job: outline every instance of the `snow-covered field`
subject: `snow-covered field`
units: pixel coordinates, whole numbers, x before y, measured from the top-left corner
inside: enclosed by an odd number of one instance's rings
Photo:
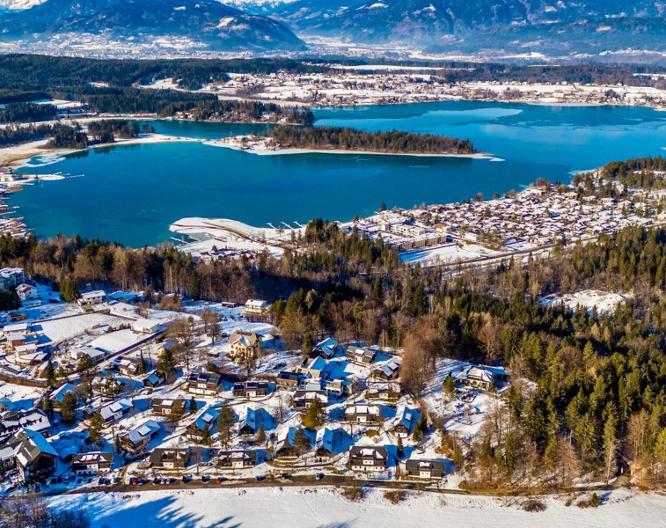
[[[363,502],[350,502],[343,498],[332,488],[252,488],[248,489],[220,489],[161,491],[124,494],[116,493],[104,494],[98,493],[51,498],[51,502],[56,508],[83,509],[91,516],[93,528],[126,528],[158,526],[162,528],[229,527],[259,527],[264,526],[298,528],[334,527],[345,528],[375,527],[388,528],[452,526],[470,528],[514,528],[518,527],[541,528],[641,528],[665,526],[666,496],[619,490],[605,496],[605,503],[599,508],[581,509],[574,505],[566,506],[564,498],[545,498],[546,512],[528,513],[520,510],[521,499],[463,496],[422,493],[396,505],[390,504],[379,490],[372,491]]]
[[[577,292],[560,296],[555,294],[544,297],[539,302],[545,306],[556,304],[561,304],[574,311],[581,309],[591,313],[595,308],[598,314],[608,315],[612,314],[618,306],[626,301],[627,296],[623,294],[610,292],[606,292],[599,290],[582,290]]]

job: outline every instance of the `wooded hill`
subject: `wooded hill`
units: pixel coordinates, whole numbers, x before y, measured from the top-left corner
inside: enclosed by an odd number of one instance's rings
[[[399,131],[381,132],[367,132],[349,128],[323,127],[303,127],[279,126],[270,130],[267,135],[279,144],[280,148],[320,149],[327,150],[368,151],[382,153],[447,154],[471,154],[476,152],[471,142],[466,139],[460,139],[428,134],[417,134]]]

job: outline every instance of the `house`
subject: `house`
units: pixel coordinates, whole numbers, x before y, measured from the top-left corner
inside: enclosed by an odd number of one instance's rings
[[[259,432],[262,428],[266,431],[273,428],[275,424],[273,418],[269,412],[262,408],[255,409],[249,408],[246,411],[246,415],[239,425],[239,434],[244,436],[253,435]]]
[[[276,383],[277,387],[291,390],[295,390],[300,384],[303,378],[303,374],[298,372],[286,371],[280,371],[276,378]]]
[[[62,403],[64,399],[67,394],[72,394],[76,397],[77,388],[72,384],[67,382],[62,385],[57,389],[52,392],[49,398],[51,400],[52,404],[54,410],[59,411]]]
[[[306,366],[300,367],[304,374],[316,379],[325,377],[324,374],[327,367],[327,361],[321,356],[316,356],[310,360],[305,363]]]
[[[316,448],[315,453],[316,461],[322,463],[328,461],[335,456],[348,450],[352,440],[349,434],[341,428],[332,429],[327,427],[317,433]]]
[[[204,440],[207,436],[210,438],[215,434],[217,426],[217,422],[219,414],[219,410],[214,407],[204,407],[186,429],[186,436],[193,441],[200,442]]]
[[[224,451],[219,451],[217,457],[216,464],[219,468],[226,469],[241,469],[253,467],[262,459],[261,452],[257,450],[226,450]]]
[[[153,319],[139,318],[131,323],[130,327],[133,332],[137,333],[150,334],[154,334],[158,333],[163,332],[165,328],[163,322]]]
[[[295,393],[292,399],[292,405],[294,409],[301,410],[308,409],[315,399],[319,400],[325,407],[328,402],[328,394],[323,390],[316,390],[298,389]]]
[[[381,407],[377,405],[359,404],[354,404],[346,407],[345,410],[345,419],[350,422],[360,424],[376,424],[382,422],[383,418]]]
[[[254,398],[266,396],[272,392],[270,384],[268,382],[260,381],[247,381],[243,382],[238,382],[234,384],[232,393],[235,397],[250,398]]]
[[[17,433],[16,439],[19,443],[15,452],[16,463],[22,482],[32,482],[44,479],[52,474],[55,470],[58,454],[56,451],[40,432],[27,429],[25,429]]]
[[[276,458],[281,461],[292,460],[296,460],[308,450],[308,446],[312,446],[316,440],[316,436],[315,432],[304,428],[290,427],[287,431],[283,431],[278,440],[276,447]],[[306,441],[307,446],[297,444],[297,431],[301,431]]]
[[[0,291],[7,292],[17,288],[21,284],[25,282],[25,276],[23,268],[11,268],[8,267],[0,269]]]
[[[188,375],[186,388],[189,393],[201,395],[212,396],[216,395],[218,392],[220,381],[220,376],[216,373],[205,371],[193,371]]]
[[[32,284],[26,283],[22,283],[16,288],[16,292],[20,300],[23,302],[35,300],[38,300],[40,297],[38,288]]]
[[[104,360],[106,353],[105,351],[95,347],[88,345],[86,346],[74,348],[70,351],[70,356],[76,361],[80,360],[84,356],[88,356],[93,364],[97,364]]]
[[[186,468],[189,462],[191,452],[189,448],[157,448],[152,450],[149,459],[151,468],[155,469],[170,470],[176,470]]]
[[[131,357],[123,357],[114,363],[117,365],[118,370],[121,375],[130,377],[142,374],[145,372],[145,361],[143,357],[139,356],[135,356]]]
[[[78,300],[79,306],[91,306],[100,304],[104,302],[106,297],[106,293],[102,290],[96,290],[81,294],[80,298]]]
[[[92,378],[92,387],[93,393],[102,395],[108,397],[116,397],[123,391],[125,386],[122,380],[106,372]]]
[[[380,446],[352,446],[349,452],[349,466],[353,471],[372,472],[376,472],[385,471],[388,467],[388,455],[386,449]]]
[[[244,363],[251,359],[256,359],[260,357],[261,351],[261,339],[256,332],[235,331],[230,337],[228,341],[229,355],[230,359],[236,363]]]
[[[126,452],[132,455],[138,455],[144,453],[148,445],[160,429],[159,423],[152,420],[148,420],[136,426],[121,436],[121,446]]]
[[[130,412],[133,407],[132,403],[126,399],[122,399],[108,403],[100,408],[99,412],[105,424],[108,425],[115,423]]]
[[[347,348],[347,358],[352,362],[359,365],[366,366],[371,364],[374,362],[376,355],[376,351],[372,349],[366,348],[357,347],[353,346]]]
[[[174,420],[180,419],[185,414],[186,406],[186,401],[182,398],[153,398],[151,401],[151,408],[154,413],[168,418]]]
[[[109,473],[111,469],[113,460],[113,453],[109,452],[95,451],[96,452],[81,453],[75,454],[72,458],[72,471],[77,474],[82,475],[100,475]]]
[[[420,410],[405,407],[398,423],[393,429],[393,433],[400,438],[408,438],[413,432],[420,418]]]
[[[256,317],[263,317],[269,314],[271,309],[271,304],[265,300],[255,299],[250,299],[245,302],[244,308],[244,315],[249,318]]]
[[[508,375],[505,369],[498,367],[476,366],[470,366],[455,375],[456,380],[469,386],[485,390],[489,390],[497,385],[508,381]]]
[[[334,339],[329,337],[321,341],[314,346],[310,354],[312,357],[319,356],[325,359],[330,359],[338,355],[342,355],[344,351],[341,345]]]
[[[427,479],[440,479],[444,477],[446,473],[444,461],[440,460],[430,459],[429,460],[423,459],[410,459],[406,461],[406,471],[408,476]]]
[[[367,400],[374,401],[381,401],[396,402],[401,396],[401,390],[399,382],[385,382],[369,381],[366,385],[366,391],[365,396]]]
[[[156,370],[154,370],[147,374],[145,378],[142,380],[145,387],[154,388],[159,386],[163,384],[166,380],[166,379],[163,373]]]
[[[388,361],[377,368],[373,370],[371,376],[376,379],[383,380],[393,380],[398,379],[401,362],[401,358],[394,357]]]
[[[29,430],[41,433],[45,436],[48,436],[48,432],[51,426],[48,416],[42,410],[36,409],[8,412],[0,421],[0,445],[17,432],[23,430]]]
[[[334,379],[326,382],[325,389],[330,399],[340,398],[348,394],[349,385],[345,380],[339,379]]]

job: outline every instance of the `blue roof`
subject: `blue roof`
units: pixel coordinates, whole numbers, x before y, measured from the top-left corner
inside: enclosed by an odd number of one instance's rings
[[[347,451],[351,443],[351,438],[347,433],[347,432],[340,428],[333,429],[325,428],[318,443],[318,448],[322,448],[331,453],[335,454]]]
[[[300,428],[294,427],[290,427],[287,436],[286,440],[289,445],[293,445],[295,440],[296,431]],[[315,432],[305,428],[301,428],[303,432],[308,439],[312,445],[316,440],[315,436]]]
[[[264,430],[271,429],[273,426],[273,421],[271,415],[263,408],[256,409],[248,408],[243,426],[249,426],[252,430],[257,431],[263,426]]]
[[[407,431],[411,433],[416,423],[420,418],[420,411],[417,409],[412,409],[406,407],[403,412],[400,422],[407,430]]]

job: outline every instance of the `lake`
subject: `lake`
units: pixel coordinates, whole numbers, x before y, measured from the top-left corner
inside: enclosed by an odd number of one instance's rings
[[[492,160],[396,156],[316,154],[261,156],[198,143],[169,143],[117,146],[71,155],[54,163],[24,168],[22,172],[44,174],[60,173],[76,177],[57,181],[39,182],[12,196],[10,202],[20,207],[20,214],[39,237],[46,237],[61,233],[116,241],[135,247],[170,239],[168,228],[171,222],[186,216],[227,217],[255,225],[303,222],[315,217],[344,220],[373,213],[381,203],[406,207],[423,203],[438,203],[469,199],[480,191],[487,197],[513,189],[518,190],[540,177],[555,181],[570,181],[572,171],[590,169],[612,160],[663,154],[666,146],[666,113],[644,108],[545,106],[473,102],[445,102],[338,109],[316,110],[317,125],[348,126],[370,131],[396,129],[469,138],[477,149],[492,154]],[[161,121],[150,122],[159,133],[213,139],[260,130],[264,126]]]

